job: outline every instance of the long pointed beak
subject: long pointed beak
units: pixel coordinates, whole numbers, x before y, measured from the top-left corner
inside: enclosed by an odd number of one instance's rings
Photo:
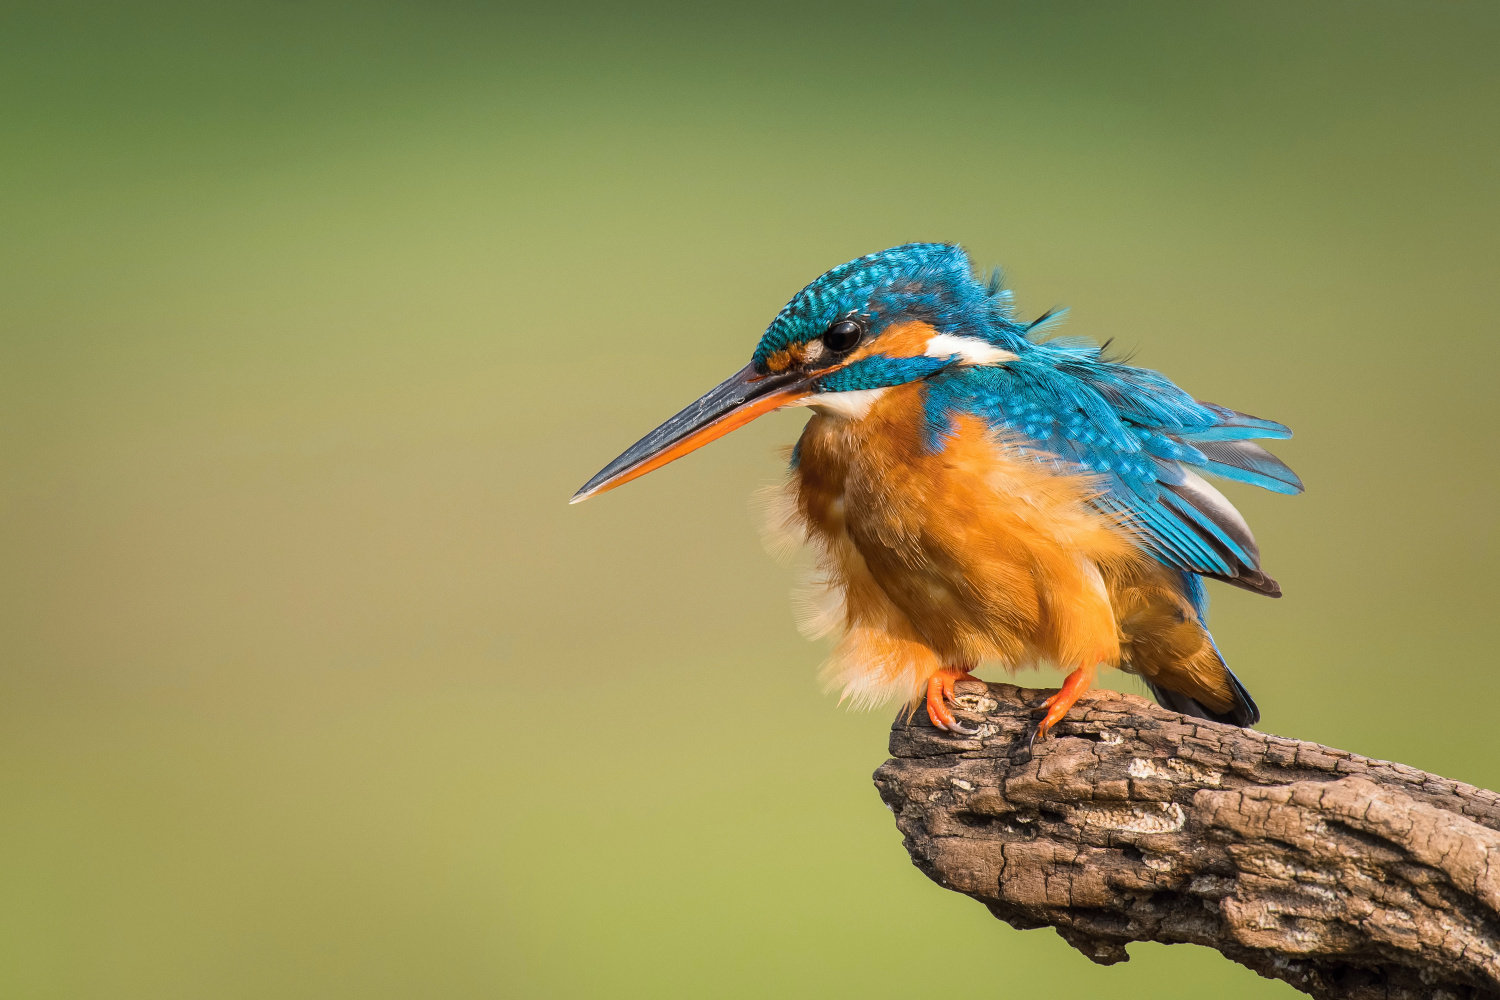
[[[610,463],[574,494],[569,503],[576,503],[651,472],[697,449],[764,414],[804,398],[811,393],[809,379],[801,373],[758,375],[752,365],[748,365],[656,428]]]

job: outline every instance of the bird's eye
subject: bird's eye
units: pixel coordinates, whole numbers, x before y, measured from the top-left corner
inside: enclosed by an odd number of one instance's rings
[[[843,353],[852,349],[858,344],[865,331],[859,322],[849,319],[843,319],[831,325],[821,338],[825,347],[832,353]]]

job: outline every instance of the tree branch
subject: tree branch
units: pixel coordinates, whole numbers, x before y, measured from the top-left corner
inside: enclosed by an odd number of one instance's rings
[[[894,814],[915,865],[937,883],[983,902],[995,916],[1020,929],[1050,926],[1095,963],[1126,961],[1125,943],[1136,941],[1204,944],[1265,976],[1328,1000],[1474,1000],[1500,998],[1500,795],[1408,767],[1313,744],[1184,717],[1131,695],[1099,690],[1087,696],[1034,752],[1026,745],[1043,692],[969,681],[959,683],[960,716],[981,734],[966,739],[933,729],[923,711],[893,724],[889,760],[874,773],[877,789]]]

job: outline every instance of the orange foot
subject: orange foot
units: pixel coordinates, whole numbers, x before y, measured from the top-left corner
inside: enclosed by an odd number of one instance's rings
[[[957,668],[945,668],[927,680],[926,707],[929,718],[934,727],[960,735],[976,735],[979,730],[963,727],[958,723],[948,705],[955,697],[954,685],[961,679],[973,679],[967,669]]]
[[[1097,670],[1096,664],[1082,667],[1069,674],[1060,690],[1045,700],[1042,705],[1047,711],[1032,736],[1031,743],[1047,737],[1052,727],[1066,715],[1068,711],[1091,686]]]

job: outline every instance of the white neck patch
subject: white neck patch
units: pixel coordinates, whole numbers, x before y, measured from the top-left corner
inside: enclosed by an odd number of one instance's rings
[[[957,355],[962,359],[961,363],[968,365],[982,365],[997,364],[1015,360],[1016,355],[979,338],[949,334],[936,334],[927,341],[924,355],[933,357],[945,358]]]

